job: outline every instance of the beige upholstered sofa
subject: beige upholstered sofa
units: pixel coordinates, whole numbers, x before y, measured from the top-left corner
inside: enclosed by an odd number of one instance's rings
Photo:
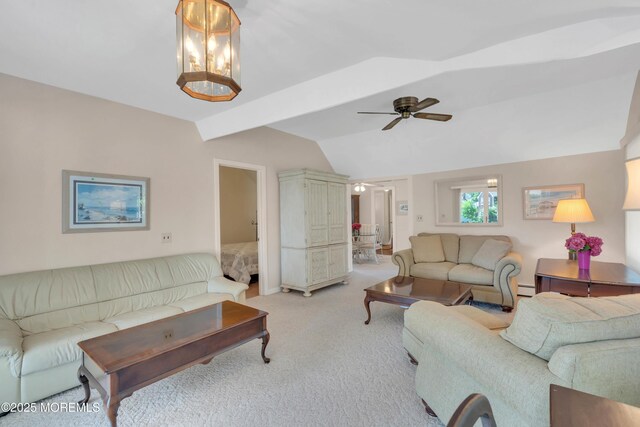
[[[181,313],[225,300],[244,302],[246,285],[225,279],[218,262],[211,254],[199,253],[124,262],[14,274],[0,277],[0,402],[32,402],[79,385],[77,373],[81,358],[81,352],[77,345],[79,341]]]
[[[474,300],[492,303],[501,305],[505,311],[510,311],[515,305],[518,284],[515,277],[521,272],[522,260],[521,256],[511,250],[511,241],[507,236],[475,235],[461,235],[446,233],[439,234],[421,233],[416,236],[410,237],[412,248],[396,252],[392,255],[392,262],[400,267],[397,275],[443,280],[449,280],[473,285],[472,293]]]
[[[640,294],[601,298],[570,298],[559,294],[541,293],[530,299],[520,299],[514,321],[509,327],[500,319],[470,306],[446,307],[435,302],[421,301],[413,304],[405,313],[403,343],[408,352],[417,360],[416,392],[446,424],[459,404],[471,393],[480,393],[488,396],[498,426],[549,426],[549,385],[556,384],[640,407]]]

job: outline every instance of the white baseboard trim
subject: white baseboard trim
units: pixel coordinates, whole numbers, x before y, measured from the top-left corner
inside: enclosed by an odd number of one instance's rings
[[[274,288],[267,290],[267,292],[262,296],[272,295],[281,292],[281,288],[280,287],[273,289]]]
[[[535,286],[531,284],[518,283],[518,296],[530,297],[534,295],[535,293]]]

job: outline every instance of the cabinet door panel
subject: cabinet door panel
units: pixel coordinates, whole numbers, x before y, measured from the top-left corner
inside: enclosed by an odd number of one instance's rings
[[[347,236],[347,232],[346,187],[344,184],[332,183],[328,183],[328,213],[329,235],[329,244],[346,242]]]
[[[328,217],[327,212],[328,208],[327,191],[327,183],[322,181],[312,180],[306,180],[306,202],[305,211],[307,218],[307,246],[318,246],[328,244]]]
[[[309,271],[308,278],[309,276],[308,284],[317,284],[329,280],[329,253],[328,248],[319,248],[317,249],[309,249],[307,254],[308,258],[307,264],[308,264]]]
[[[332,279],[343,276],[347,274],[348,262],[348,249],[347,245],[339,245],[337,246],[333,246],[329,248],[329,270],[330,278]]]

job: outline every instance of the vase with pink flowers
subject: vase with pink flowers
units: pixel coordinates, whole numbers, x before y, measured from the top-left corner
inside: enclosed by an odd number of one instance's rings
[[[352,226],[352,234],[355,238],[356,237],[359,235],[359,231],[361,228],[361,224],[359,223],[353,223]]]
[[[583,233],[575,233],[565,241],[565,247],[571,252],[576,252],[577,256],[579,269],[589,270],[590,266],[590,260],[591,256],[599,256],[602,252],[603,239],[595,236],[587,236]]]

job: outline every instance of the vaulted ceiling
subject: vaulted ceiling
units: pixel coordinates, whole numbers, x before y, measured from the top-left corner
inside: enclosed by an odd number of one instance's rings
[[[6,4],[0,17],[0,72],[142,108],[195,122],[204,141],[265,125],[317,141],[336,170],[358,178],[436,171],[618,148],[625,129],[630,101],[640,63],[640,2],[636,0],[492,0],[488,1],[384,0],[229,0],[242,22],[242,93],[230,103],[208,103],[190,98],[176,87],[175,44],[175,0],[116,0],[101,2],[23,0]],[[426,111],[454,114],[454,119],[445,123],[410,119],[384,133],[380,130],[393,117],[356,115],[356,111],[392,111],[392,99],[407,95],[438,98],[441,102]]]

